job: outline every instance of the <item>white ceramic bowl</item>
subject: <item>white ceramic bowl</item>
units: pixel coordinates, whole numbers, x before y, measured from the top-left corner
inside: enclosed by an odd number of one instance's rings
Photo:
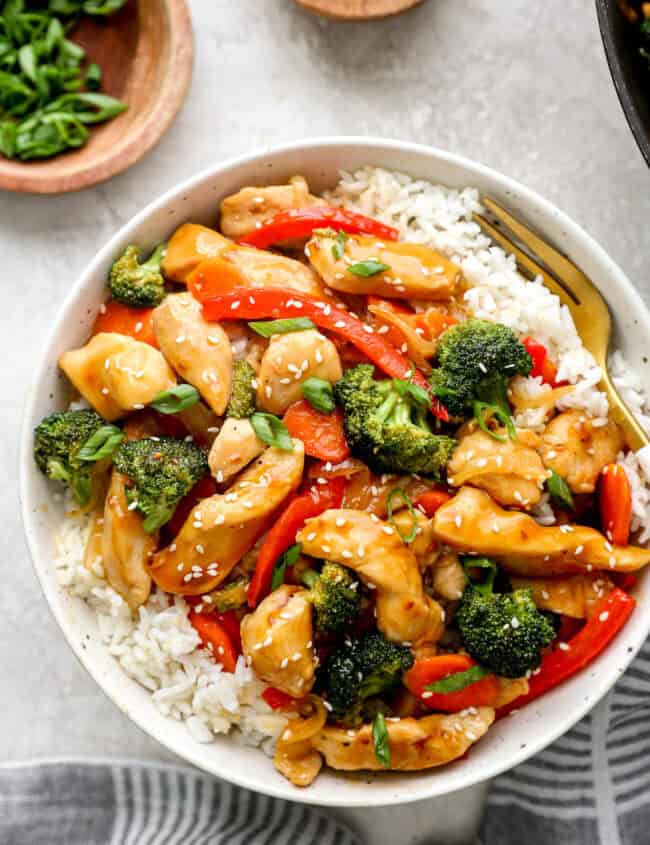
[[[147,691],[126,676],[101,643],[93,614],[81,600],[71,598],[56,582],[53,537],[61,516],[47,484],[32,461],[32,429],[44,415],[62,407],[64,393],[56,362],[63,350],[84,343],[105,293],[105,280],[112,258],[128,243],[152,244],[168,237],[179,224],[187,220],[209,224],[215,222],[219,198],[246,185],[279,182],[300,171],[316,191],[335,184],[339,169],[353,170],[368,164],[406,172],[416,177],[457,187],[472,185],[507,205],[568,254],[601,287],[614,313],[617,343],[650,392],[650,368],[642,362],[643,350],[650,348],[650,325],[645,305],[623,273],[591,237],[555,207],[525,187],[481,165],[431,148],[387,140],[360,138],[326,138],[293,143],[226,161],[173,189],[139,213],[102,248],[71,291],[57,316],[34,376],[27,406],[20,454],[22,511],[31,554],[49,605],[76,655],[108,696],[145,731],[188,762],[225,779],[260,792],[294,800],[333,806],[383,806],[438,796],[478,783],[510,768],[544,748],[578,721],[612,686],[646,638],[650,628],[650,579],[642,578],[637,591],[638,608],[622,632],[601,657],[573,679],[492,728],[464,760],[422,773],[383,773],[378,776],[338,774],[326,769],[306,791],[294,787],[281,777],[260,750],[244,747],[225,736],[208,745],[196,743],[182,724],[160,715]]]

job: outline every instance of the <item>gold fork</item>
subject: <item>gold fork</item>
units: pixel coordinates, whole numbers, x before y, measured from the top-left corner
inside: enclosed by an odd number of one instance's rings
[[[584,345],[594,357],[603,374],[600,388],[607,394],[612,418],[623,427],[629,447],[635,451],[649,443],[650,439],[634,417],[617,391],[608,372],[608,354],[611,335],[611,315],[605,300],[590,279],[575,265],[514,217],[489,198],[482,198],[481,203],[497,223],[492,223],[483,216],[474,213],[473,218],[489,236],[507,252],[515,256],[520,271],[529,278],[541,277],[545,286],[560,298],[561,302],[568,307]],[[515,237],[517,244],[503,232],[501,227],[507,228]]]

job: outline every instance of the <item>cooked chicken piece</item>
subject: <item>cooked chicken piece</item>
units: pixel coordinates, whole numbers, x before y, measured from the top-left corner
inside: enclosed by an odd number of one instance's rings
[[[313,645],[312,606],[307,597],[307,591],[295,586],[282,585],[262,601],[255,611],[244,617],[241,624],[242,650],[257,676],[267,683],[293,697],[301,697],[307,694],[313,686],[316,662]]]
[[[408,547],[416,557],[421,572],[432,564],[439,554],[439,546],[435,538],[432,521],[419,511],[415,510],[416,533],[414,539],[407,543]],[[414,526],[414,515],[407,509],[403,509],[393,514],[393,524],[401,536],[407,538],[412,534]]]
[[[458,556],[455,552],[447,551],[439,557],[432,568],[432,589],[435,595],[450,601],[459,600],[462,596],[467,583],[467,579],[459,560]]]
[[[635,571],[650,563],[650,550],[631,546],[612,546],[603,535],[592,528],[580,525],[541,526],[530,516],[521,512],[503,510],[485,492],[465,486],[457,495],[438,510],[434,517],[434,531],[438,539],[458,550],[496,558],[508,573],[524,576],[553,576],[592,570]]]
[[[466,484],[486,490],[497,502],[505,506],[532,508],[540,501],[544,483],[549,473],[545,468],[536,450],[540,439],[534,432],[518,429],[516,440],[511,440],[504,428],[494,432],[505,439],[501,442],[479,429],[462,436],[448,466],[448,482],[454,486],[460,487]]]
[[[266,446],[257,436],[248,418],[244,419],[227,418],[214,441],[210,450],[208,460],[211,471],[218,483],[226,482],[243,469],[253,460],[265,450]]]
[[[402,541],[394,527],[363,511],[343,509],[331,509],[308,521],[296,537],[306,555],[338,562],[356,571],[363,582],[376,590],[377,627],[392,641],[412,643],[416,647],[437,641],[444,630],[444,615],[441,607],[424,593],[416,556]]]
[[[529,691],[529,682],[527,678],[508,678],[497,676],[499,687],[497,699],[494,705],[496,710],[505,706],[521,696],[526,695]]]
[[[390,770],[412,771],[421,770],[445,764],[462,756],[470,746],[484,736],[494,719],[494,709],[487,707],[479,707],[472,714],[464,710],[462,714],[432,715],[418,719],[410,718],[386,722],[390,752]],[[312,739],[313,748],[321,753],[330,767],[339,770],[382,770],[383,766],[375,754],[371,724],[365,724],[360,728],[352,730],[325,725]]]
[[[334,344],[317,330],[311,329],[272,336],[269,344],[263,356],[257,380],[257,408],[275,414],[283,414],[292,403],[303,398],[302,385],[308,378],[317,377],[333,383],[342,378],[342,368],[338,352]]]
[[[201,262],[214,258],[218,265],[225,260],[241,273],[243,284],[247,283],[252,287],[281,287],[321,297],[323,293],[323,286],[311,269],[300,262],[281,255],[236,244],[215,231],[197,224],[183,224],[170,239],[163,265],[163,270],[167,278],[182,283],[187,283],[189,277]],[[194,279],[199,285],[201,279]]]
[[[219,430],[219,420],[217,416],[203,401],[199,401],[194,405],[181,411],[174,415],[184,426],[197,444],[205,448],[210,448]]]
[[[604,425],[598,426],[581,410],[569,410],[558,415],[547,425],[542,437],[540,452],[544,464],[563,478],[574,493],[590,493],[594,491],[601,471],[606,465],[615,461],[625,442],[622,431],[612,419]]]
[[[179,293],[168,296],[153,312],[153,324],[159,347],[167,360],[182,379],[195,387],[216,415],[223,414],[229,401],[232,382],[232,352],[228,336],[218,323],[209,323],[203,319],[201,304],[189,293]]]
[[[323,728],[327,719],[327,711],[321,698],[312,694],[301,700],[297,717],[290,719],[277,740],[274,762],[276,769],[296,786],[304,787],[312,783],[322,767],[322,756],[312,748],[313,737]]]
[[[85,346],[63,353],[58,361],[60,367],[83,397],[106,419],[110,421],[117,419],[130,411],[140,409],[149,404],[158,394],[176,385],[176,377],[160,351],[148,344],[137,341],[128,336],[115,333],[99,333],[91,338]]]
[[[186,283],[189,275],[201,261],[218,256],[233,243],[215,230],[199,224],[185,223],[175,230],[167,245],[166,253],[162,263],[162,270],[167,279],[180,283]]]
[[[292,452],[269,448],[241,475],[236,483],[224,494],[216,494],[201,501],[189,516],[173,542],[155,555],[150,570],[153,579],[164,591],[175,594],[197,595],[209,592],[228,577],[229,573],[272,522],[279,508],[286,498],[298,485],[302,477],[304,461],[303,443],[294,439]]]
[[[553,578],[539,578],[511,577],[511,582],[514,589],[523,588],[531,589],[535,604],[541,609],[579,619],[589,619],[602,599],[613,590],[614,585],[605,573],[582,573],[577,575]]]
[[[383,518],[387,516],[387,501],[391,491],[398,487],[404,491],[412,501],[416,501],[421,494],[431,489],[431,482],[420,479],[410,475],[400,476],[389,474],[374,474],[363,464],[355,459],[348,459],[352,464],[350,471],[350,476],[345,488],[343,503],[343,507],[367,511]],[[395,496],[392,501],[393,513],[406,506],[402,497]]]
[[[157,544],[157,534],[147,534],[144,530],[142,517],[134,510],[129,509],[125,491],[126,478],[114,469],[105,502],[102,529],[102,561],[108,582],[122,597],[132,609],[136,609],[148,599],[151,588],[151,578],[148,571],[148,564]]]
[[[266,221],[279,212],[318,205],[325,205],[324,201],[310,194],[308,184],[303,176],[297,175],[290,178],[289,184],[263,187],[245,187],[235,194],[228,196],[221,203],[220,229],[227,237],[237,240],[254,231],[258,225]]]
[[[462,280],[462,271],[458,266],[428,247],[411,243],[395,242],[385,242],[373,237],[358,235],[350,236],[340,245],[335,236],[323,233],[314,235],[307,245],[305,251],[312,265],[328,286],[335,290],[353,294],[372,295],[402,299],[437,300],[449,300],[458,290]],[[374,267],[364,267],[358,274],[349,269],[369,260],[385,265],[388,269],[375,271]]]

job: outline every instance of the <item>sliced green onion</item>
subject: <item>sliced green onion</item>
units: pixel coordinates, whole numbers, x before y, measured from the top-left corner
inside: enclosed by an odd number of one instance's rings
[[[401,487],[395,487],[389,492],[386,503],[388,519],[394,526],[403,542],[407,544],[413,541],[416,537],[418,526],[418,518],[410,498],[406,492]],[[407,536],[403,535],[393,516],[393,499],[397,497],[401,497],[410,513],[412,517],[413,521],[412,529]]]
[[[102,81],[102,71],[99,65],[93,62],[88,67],[86,71],[86,86],[92,90],[97,90],[101,87]]]
[[[180,384],[166,391],[162,392],[155,397],[150,404],[153,409],[159,412],[167,415],[177,413],[193,406],[199,402],[200,397],[196,388],[188,384]]]
[[[303,395],[314,409],[322,413],[329,414],[334,410],[335,406],[334,392],[331,383],[323,379],[316,377],[310,377],[302,383],[301,388]]]
[[[286,569],[295,564],[299,557],[301,552],[301,544],[297,543],[289,547],[280,557],[276,563],[273,572],[271,584],[271,591],[275,590],[284,583]]]
[[[446,694],[460,691],[490,674],[489,670],[480,665],[476,665],[466,670],[449,675],[425,687],[426,690],[439,694]]]
[[[468,583],[481,592],[491,593],[494,581],[496,577],[498,569],[494,561],[484,556],[480,556],[475,557],[467,555],[461,555],[459,559]],[[477,568],[489,570],[486,579],[482,582],[476,582],[469,577],[468,570]]]
[[[265,321],[252,321],[248,323],[249,327],[258,334],[264,337],[271,337],[272,335],[289,333],[307,330],[317,328],[312,320],[306,317],[297,317]]]
[[[428,409],[431,403],[431,399],[426,389],[410,381],[399,379],[393,379],[393,385],[398,394],[403,397],[408,396],[414,400],[418,404]]]
[[[124,439],[124,432],[119,428],[113,425],[106,425],[99,428],[84,444],[79,450],[75,456],[76,460],[86,462],[96,462],[111,456],[117,447]]]
[[[493,417],[506,427],[509,436],[512,441],[517,439],[516,429],[511,416],[503,409],[496,405],[480,401],[475,401],[473,410],[479,428],[494,439],[500,442],[506,442],[508,438],[491,430],[487,424],[487,420],[491,417]]]
[[[546,482],[546,486],[549,493],[555,502],[561,507],[571,511],[575,510],[575,506],[572,494],[565,480],[555,471],[551,470],[551,475]]]
[[[288,430],[283,422],[276,416],[272,414],[259,412],[255,412],[250,418],[250,422],[258,438],[268,445],[284,451],[293,451],[293,443]]]
[[[349,235],[345,232],[341,230],[335,235],[335,242],[332,246],[332,254],[335,259],[338,260],[342,258],[345,252],[347,242],[349,239]]]
[[[366,278],[371,277],[385,271],[390,270],[389,266],[383,263],[373,259],[367,259],[348,266],[348,271],[357,276]]]
[[[372,731],[375,756],[384,768],[390,768],[391,758],[389,741],[385,718],[384,714],[380,712],[374,718]]]

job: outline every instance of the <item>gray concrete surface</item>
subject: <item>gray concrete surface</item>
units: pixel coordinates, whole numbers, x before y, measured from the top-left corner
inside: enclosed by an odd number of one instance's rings
[[[259,145],[321,134],[376,134],[428,143],[478,159],[528,184],[554,201],[601,241],[650,301],[647,222],[650,218],[650,176],[625,124],[608,73],[591,0],[430,0],[402,18],[362,25],[326,22],[297,9],[291,0],[190,0],[196,32],[196,70],[189,97],[174,127],[148,158],[108,184],[78,194],[48,198],[0,194],[0,246],[3,304],[0,313],[0,333],[5,351],[0,369],[0,478],[2,588],[0,592],[0,760],[59,755],[107,755],[170,759],[170,755],[134,727],[106,699],[74,659],[46,608],[28,558],[20,522],[17,492],[17,447],[24,393],[52,314],[87,261],[120,225],[163,190],[215,161]],[[446,800],[382,811],[356,811],[345,815],[372,845],[440,842],[448,845],[466,840],[477,819],[469,795]]]

